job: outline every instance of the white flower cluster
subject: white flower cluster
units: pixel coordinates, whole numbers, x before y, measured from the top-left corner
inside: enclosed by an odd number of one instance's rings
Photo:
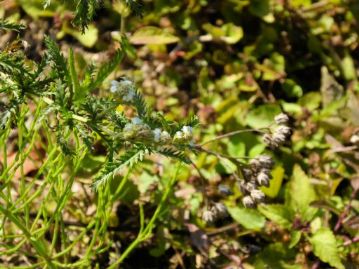
[[[264,193],[258,189],[261,186],[269,186],[270,181],[271,177],[270,172],[274,164],[274,163],[271,157],[266,155],[261,155],[256,158],[251,160],[248,168],[244,168],[242,172],[245,180],[240,183],[240,187],[241,191],[244,195],[242,201],[245,207],[255,207],[259,203],[263,201],[265,197]]]
[[[215,203],[211,206],[205,209],[202,214],[202,219],[207,223],[211,223],[216,220],[220,218],[225,217],[227,214],[227,209],[225,205],[219,202],[218,202],[216,203]]]
[[[110,91],[115,94],[122,98],[123,101],[129,103],[133,102],[133,101],[136,96],[136,92],[135,87],[133,82],[127,79],[125,79],[120,81],[112,80],[111,83]]]
[[[288,125],[289,118],[286,114],[282,113],[278,115],[277,115],[274,120],[278,126],[271,135],[268,133],[263,136],[263,140],[269,147],[273,149],[278,147],[280,146],[287,140],[291,133],[291,129]]]
[[[192,137],[192,127],[184,126],[181,131],[178,131],[172,139],[171,135],[166,131],[159,128],[151,129],[149,125],[143,122],[143,120],[137,117],[131,118],[131,122],[126,124],[123,129],[123,134],[125,139],[141,139],[153,143],[161,145],[161,146],[170,144],[173,142],[180,142],[189,141]]]

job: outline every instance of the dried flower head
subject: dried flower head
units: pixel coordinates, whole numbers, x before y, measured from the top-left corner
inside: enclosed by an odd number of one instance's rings
[[[208,209],[207,209],[203,211],[202,217],[203,221],[207,222],[205,223],[210,223],[214,221],[215,217],[213,211],[212,211]]]
[[[254,189],[256,190],[252,190],[250,193],[251,198],[252,197],[255,202],[261,202],[263,201],[265,197],[264,193],[260,190]]]
[[[252,208],[255,207],[256,203],[255,202],[251,196],[244,196],[242,200],[244,206],[248,208]]]
[[[276,115],[274,119],[276,123],[276,124],[280,125],[285,124],[287,124],[289,120],[289,118],[286,114],[282,113],[278,114],[277,117]]]

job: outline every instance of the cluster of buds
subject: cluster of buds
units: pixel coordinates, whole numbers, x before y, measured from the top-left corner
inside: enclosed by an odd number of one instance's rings
[[[213,206],[208,206],[202,213],[202,219],[207,223],[211,223],[218,219],[225,217],[227,214],[227,209],[225,205],[219,202],[217,202],[212,205]]]
[[[250,161],[248,168],[244,168],[242,171],[244,179],[240,184],[240,189],[244,196],[242,201],[245,207],[255,207],[259,203],[263,201],[265,197],[264,193],[258,189],[260,186],[264,186],[268,187],[270,182],[271,176],[270,172],[273,167],[274,163],[271,157],[266,155],[260,155]]]
[[[274,120],[277,125],[277,128],[272,132],[274,133],[268,133],[263,136],[263,140],[271,149],[277,148],[282,145],[283,145],[286,140],[287,140],[291,133],[291,128],[288,126],[289,118],[286,114],[282,113],[278,115],[277,115]]]
[[[131,122],[126,124],[123,129],[123,135],[126,140],[129,140],[135,138],[143,140],[152,140],[153,138],[153,133],[150,127],[139,118],[137,117],[133,117],[135,118],[132,118]]]
[[[152,143],[160,145],[169,145],[173,143],[178,143],[191,142],[193,137],[192,132],[192,127],[188,126],[183,126],[183,128],[175,134],[173,138],[171,136],[168,132],[160,128],[156,128],[152,130],[149,125],[143,122],[143,120],[137,117],[133,117],[131,121],[124,126],[123,131],[123,135],[124,139],[129,140],[138,139],[136,140],[141,140],[144,142]]]
[[[124,102],[128,103],[132,103],[136,96],[136,92],[135,87],[133,82],[127,79],[125,79],[120,81],[112,80],[111,83],[110,91],[114,94],[118,95]]]
[[[177,142],[181,143],[184,142],[188,142],[192,140],[193,136],[193,128],[190,126],[183,126],[181,130],[176,132],[174,136],[174,141]]]

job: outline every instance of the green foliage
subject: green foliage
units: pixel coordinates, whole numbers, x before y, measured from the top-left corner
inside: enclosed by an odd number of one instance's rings
[[[359,99],[358,90],[358,5],[353,1],[234,1],[127,0],[99,1],[17,0],[0,6],[0,29],[3,34],[0,49],[0,264],[7,268],[148,268],[213,268],[296,268],[358,268],[357,196]],[[243,208],[242,202],[247,193],[239,186],[244,180],[244,171],[259,154],[269,154],[275,161],[269,186],[259,188],[266,196],[256,208]],[[274,132],[277,127],[272,120],[280,111],[290,115],[291,137],[272,151],[263,141],[263,134]],[[175,169],[175,162],[184,164],[180,171]],[[52,36],[42,40],[43,33]]]
[[[341,261],[338,253],[337,242],[335,237],[333,233],[330,229],[326,228],[321,228],[313,234],[313,236],[309,239],[313,247],[313,253],[317,256],[323,261],[328,263],[332,266],[339,269],[345,268]]]

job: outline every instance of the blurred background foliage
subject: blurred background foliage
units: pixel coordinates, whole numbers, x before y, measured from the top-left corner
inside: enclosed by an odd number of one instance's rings
[[[44,10],[44,0],[1,0],[0,5],[0,17],[22,23],[28,28],[20,34],[9,33],[0,35],[0,46],[5,47],[18,37],[26,41],[28,58],[38,60],[43,54],[43,39],[45,34],[55,37],[63,49],[74,47],[76,63],[80,70],[93,63],[111,60],[116,49],[121,48],[127,56],[112,78],[126,76],[136,81],[149,102],[158,110],[167,113],[171,119],[180,119],[193,113],[199,117],[201,124],[196,131],[197,141],[207,141],[220,134],[244,128],[261,128],[269,125],[277,114],[283,111],[291,116],[291,125],[294,130],[291,141],[272,154],[276,162],[270,187],[262,189],[269,199],[257,209],[244,209],[238,199],[241,195],[231,173],[237,168],[229,161],[202,153],[193,157],[198,168],[207,180],[206,189],[202,193],[199,175],[192,167],[183,168],[165,214],[161,218],[154,231],[154,236],[132,253],[123,268],[351,268],[358,268],[359,204],[357,197],[359,185],[359,87],[358,83],[359,29],[359,2],[354,0],[221,0],[150,0],[142,1],[136,13],[122,0],[100,2],[96,10],[85,10],[86,14],[93,12],[93,19],[87,27],[81,28],[82,22],[72,1],[46,1]],[[120,230],[130,227],[131,232],[107,232],[107,242],[129,244],[138,226],[136,200],[144,201],[147,213],[152,211],[160,190],[156,187],[165,176],[173,173],[169,160],[160,159],[155,169],[150,161],[137,171],[126,185],[126,193],[111,213],[111,225]],[[267,151],[257,132],[241,134],[212,143],[206,147],[229,155],[254,157]],[[204,224],[198,216],[204,194],[225,203],[230,216],[211,225]],[[78,177],[85,178],[93,174],[105,158],[100,154],[86,157]],[[107,249],[92,259],[101,268],[111,259],[115,246],[107,245]],[[88,218],[88,210],[80,209],[78,214],[70,213],[75,219]],[[227,186],[233,194],[229,196],[222,195],[220,190]],[[66,206],[76,203],[80,195]]]

